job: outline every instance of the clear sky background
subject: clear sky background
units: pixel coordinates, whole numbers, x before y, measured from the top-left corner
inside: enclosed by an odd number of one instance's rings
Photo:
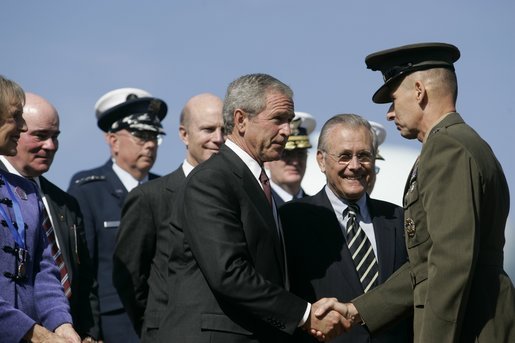
[[[488,141],[504,168],[513,198],[515,187],[514,131],[515,125],[515,19],[515,2],[511,0],[469,1],[434,0],[429,2],[348,0],[222,0],[154,1],[110,0],[71,1],[67,0],[11,1],[0,4],[0,32],[2,47],[0,58],[0,73],[18,82],[24,89],[44,96],[58,108],[61,118],[60,148],[48,178],[66,190],[74,172],[102,165],[110,155],[101,132],[96,125],[94,105],[98,98],[112,89],[123,87],[140,87],[168,102],[169,112],[163,123],[168,134],[160,149],[154,172],[164,174],[177,168],[184,156],[184,148],[177,135],[179,113],[190,96],[209,91],[223,98],[227,84],[242,74],[257,72],[269,73],[290,85],[294,89],[296,109],[314,114],[320,128],[325,120],[337,113],[356,113],[383,124],[387,130],[387,139],[383,149],[390,155],[390,161],[396,161],[403,151],[412,151],[410,158],[420,151],[420,142],[404,140],[385,118],[387,105],[372,104],[371,97],[382,81],[381,74],[366,69],[364,59],[368,53],[410,43],[436,41],[452,43],[460,48],[463,57],[455,64],[459,82],[458,109],[466,121]],[[506,270],[515,279],[515,236],[512,219],[507,231]],[[381,172],[378,183],[403,184],[407,173],[403,168],[401,172]]]

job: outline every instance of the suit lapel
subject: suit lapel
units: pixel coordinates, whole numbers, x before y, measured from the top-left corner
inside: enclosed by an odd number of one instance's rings
[[[249,200],[254,206],[258,215],[261,216],[266,224],[263,229],[268,231],[273,238],[274,242],[274,252],[284,277],[286,274],[284,249],[279,237],[277,225],[265,194],[259,183],[249,169],[235,153],[224,145],[221,146],[220,153],[230,161],[233,166],[228,166],[241,181],[241,186],[246,194],[248,195]]]
[[[395,227],[392,221],[379,214],[380,212],[377,207],[377,203],[367,195],[367,204],[370,216],[371,216],[373,225],[377,249],[377,257],[379,269],[379,282],[382,283],[387,279],[387,275],[391,275],[394,270],[395,238]]]
[[[39,178],[42,194],[45,198],[49,208],[49,215],[51,216],[55,234],[59,243],[59,247],[65,263],[71,283],[73,279],[73,268],[69,268],[72,266],[71,255],[73,252],[69,250],[71,246],[75,246],[70,235],[70,229],[67,224],[66,216],[67,212],[65,205],[61,205],[55,201],[55,195],[51,194],[51,188],[52,186],[48,180],[41,175]]]
[[[340,270],[340,280],[345,280],[352,289],[354,294],[359,294],[363,293],[363,288],[358,276],[352,257],[345,240],[345,236],[331,204],[326,194],[325,187],[313,197],[314,203],[322,206],[331,212],[331,218],[321,222],[327,222],[338,227],[343,236],[343,243],[340,252],[341,260],[333,262],[340,267],[336,269]]]

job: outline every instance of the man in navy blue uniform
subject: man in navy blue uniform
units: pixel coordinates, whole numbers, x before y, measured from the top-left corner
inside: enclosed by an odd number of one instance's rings
[[[93,262],[99,287],[99,298],[101,329],[105,343],[120,342],[139,342],[138,337],[112,283],[112,262],[122,205],[128,192],[138,185],[158,176],[149,172],[156,159],[159,142],[164,133],[161,123],[167,112],[166,102],[151,96],[148,92],[133,88],[122,88],[110,92],[101,97],[95,106],[99,128],[106,132],[106,139],[111,149],[111,157],[103,166],[90,170],[79,172],[72,177],[68,192],[77,198],[84,217],[84,224],[88,249]]]

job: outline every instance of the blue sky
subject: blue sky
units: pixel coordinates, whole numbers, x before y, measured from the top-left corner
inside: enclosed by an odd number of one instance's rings
[[[0,7],[0,31],[3,51],[0,56],[0,73],[16,81],[27,91],[38,93],[53,102],[61,116],[61,145],[52,169],[47,176],[65,190],[73,173],[100,165],[106,161],[109,153],[101,132],[96,125],[93,107],[97,99],[109,90],[122,87],[136,87],[144,89],[168,102],[169,112],[163,123],[168,134],[161,148],[154,171],[161,174],[174,170],[184,158],[184,148],[177,136],[178,116],[183,105],[193,95],[208,91],[223,97],[227,84],[240,75],[255,72],[270,73],[290,85],[294,89],[296,109],[314,114],[320,124],[336,113],[356,113],[383,124],[388,132],[386,145],[420,150],[420,143],[401,138],[391,123],[385,121],[386,105],[372,104],[371,96],[381,83],[381,75],[366,69],[363,57],[372,52],[400,45],[426,41],[440,41],[456,44],[463,55],[456,65],[460,85],[458,109],[466,121],[488,141],[504,168],[513,196],[515,188],[515,162],[512,142],[515,125],[514,101],[515,59],[515,2],[508,0],[493,1],[437,0],[429,2],[398,1],[336,0],[309,1],[305,0],[202,0],[174,1],[94,0],[79,2],[59,0],[45,1],[22,1],[3,1]],[[515,236],[512,224],[507,233],[509,240],[507,270],[515,278]]]

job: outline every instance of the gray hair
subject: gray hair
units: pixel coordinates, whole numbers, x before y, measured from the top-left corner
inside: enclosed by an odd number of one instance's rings
[[[226,134],[232,133],[234,126],[234,112],[238,109],[245,111],[251,118],[264,110],[266,106],[266,97],[269,92],[278,92],[290,98],[293,98],[293,92],[290,87],[270,75],[256,73],[258,74],[250,74],[242,76],[230,83],[228,87],[224,101],[223,109],[224,129]]]
[[[372,151],[371,152],[373,156],[377,156],[378,145],[377,138],[369,122],[361,116],[354,114],[337,114],[328,120],[323,126],[319,137],[317,149],[320,151],[327,151],[327,140],[329,132],[332,128],[336,126],[341,125],[346,127],[355,128],[363,127],[367,129],[371,137],[372,146],[371,147]]]

